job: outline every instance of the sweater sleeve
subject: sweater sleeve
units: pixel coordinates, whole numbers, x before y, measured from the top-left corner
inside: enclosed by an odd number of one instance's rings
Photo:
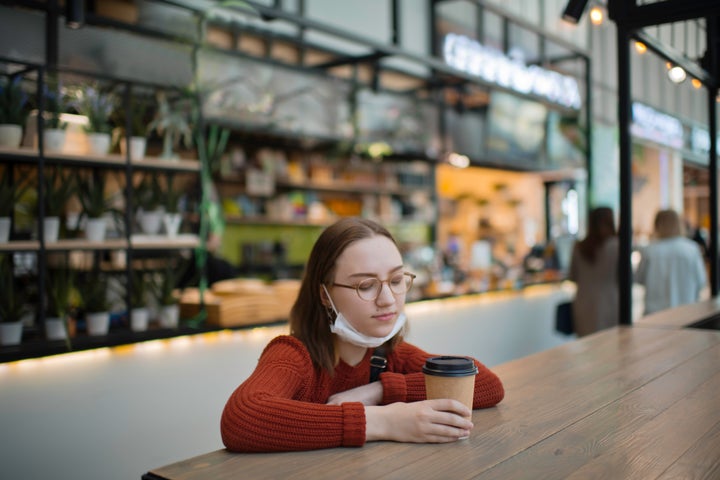
[[[224,445],[231,451],[244,452],[265,452],[306,450],[345,446],[360,446],[364,444],[366,423],[364,407],[360,402],[352,402],[341,405],[326,405],[315,397],[314,368],[307,352],[299,341],[291,337],[283,336],[270,342],[261,356],[254,372],[232,394],[226,404],[221,417],[221,434]]]
[[[388,359],[388,372],[381,374],[380,379],[383,385],[383,404],[388,404],[396,402],[412,402],[426,399],[425,383],[422,368],[427,358],[434,356],[410,344],[403,342],[396,348]],[[473,359],[478,369],[478,373],[475,378],[475,386],[473,404],[474,409],[491,407],[500,402],[504,397],[504,388],[499,378],[479,361]]]

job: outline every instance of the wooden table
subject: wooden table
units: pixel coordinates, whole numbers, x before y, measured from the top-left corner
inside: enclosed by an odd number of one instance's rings
[[[235,454],[219,450],[147,472],[143,479],[233,479],[237,478],[388,479],[593,479],[720,479],[720,331],[639,327],[618,327],[493,368],[505,384],[506,397],[497,407],[473,412],[475,428],[468,440],[439,445],[374,442],[361,447],[274,454]]]

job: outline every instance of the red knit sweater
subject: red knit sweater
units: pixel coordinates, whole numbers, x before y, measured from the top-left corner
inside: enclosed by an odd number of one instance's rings
[[[299,340],[290,336],[279,336],[266,345],[254,373],[233,392],[224,409],[221,420],[221,432],[223,443],[229,450],[241,452],[262,452],[308,450],[344,446],[362,446],[365,442],[365,411],[361,402],[348,402],[338,406],[325,404],[330,395],[363,385],[369,382],[371,348],[355,368],[340,360],[331,378],[327,371],[314,369],[309,353]],[[422,366],[431,355],[410,344],[403,342],[387,357],[387,369],[380,377],[384,391],[382,404],[424,400],[426,396]],[[476,360],[479,371],[475,382],[474,408],[490,407],[502,401],[504,390],[499,378]]]

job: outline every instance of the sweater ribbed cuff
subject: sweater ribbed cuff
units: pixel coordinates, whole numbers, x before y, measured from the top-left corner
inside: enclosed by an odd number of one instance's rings
[[[358,402],[349,402],[341,404],[342,408],[344,422],[343,423],[343,446],[348,447],[355,447],[364,445],[365,441],[366,423],[365,411],[362,403]]]
[[[397,402],[407,402],[407,388],[405,376],[401,374],[389,372],[385,372],[381,374],[380,378],[383,388],[383,393],[382,404],[386,405]]]

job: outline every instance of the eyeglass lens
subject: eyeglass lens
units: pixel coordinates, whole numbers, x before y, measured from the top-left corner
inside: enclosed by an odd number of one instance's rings
[[[365,300],[374,300],[379,296],[383,283],[380,279],[374,278],[369,278],[360,282],[357,286],[357,291],[360,297]],[[397,295],[405,293],[411,288],[413,281],[413,276],[402,274],[398,274],[389,279],[387,282],[391,291]]]

